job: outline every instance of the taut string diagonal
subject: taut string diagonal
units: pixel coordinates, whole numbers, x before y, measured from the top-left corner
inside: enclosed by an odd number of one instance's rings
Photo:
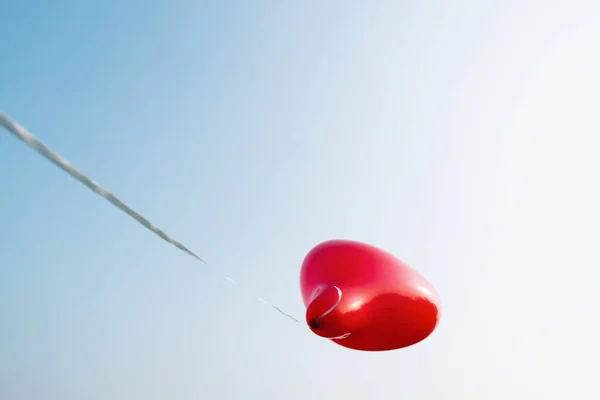
[[[9,132],[57,166],[77,180],[121,210],[152,232],[170,244],[208,266],[211,266],[195,253],[154,225],[143,216],[128,206],[115,196],[82,173],[73,166],[66,160],[50,149],[43,143],[20,125],[1,111],[0,112],[0,124]],[[283,315],[299,323],[299,321],[291,315],[283,311],[278,307],[266,302],[263,298],[256,296],[258,301],[271,307]],[[229,277],[224,277],[233,284],[237,284]]]

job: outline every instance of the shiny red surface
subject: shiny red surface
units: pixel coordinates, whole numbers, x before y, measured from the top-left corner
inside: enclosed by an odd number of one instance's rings
[[[435,329],[439,321],[441,308],[439,297],[430,283],[412,268],[391,254],[370,245],[353,241],[333,240],[319,244],[308,253],[302,265],[300,281],[303,300],[306,307],[306,321],[314,333],[347,348],[369,351],[381,351],[399,349],[413,345],[427,338]]]

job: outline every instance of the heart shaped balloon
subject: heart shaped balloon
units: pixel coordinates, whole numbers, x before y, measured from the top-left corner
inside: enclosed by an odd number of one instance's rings
[[[352,349],[368,351],[382,351],[398,349],[413,345],[427,338],[435,329],[439,321],[441,309],[439,297],[430,283],[417,272],[399,259],[380,249],[364,243],[344,240],[333,240],[320,243],[308,253],[302,264],[300,281],[303,300],[306,307],[306,320],[310,328],[316,335],[327,338],[340,345]]]

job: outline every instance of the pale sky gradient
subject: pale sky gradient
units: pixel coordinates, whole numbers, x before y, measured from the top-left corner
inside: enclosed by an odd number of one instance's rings
[[[0,107],[82,170],[217,267],[212,271],[156,237],[4,132],[0,134],[0,400],[302,399],[545,400],[600,398],[598,382],[600,278],[600,186],[600,1],[381,1],[375,2],[173,1],[14,1],[0,0]],[[402,351],[364,354],[335,346],[252,299],[258,293],[302,320],[304,312],[298,282],[300,263],[312,246],[331,237],[362,240],[384,248],[408,262],[435,285],[444,303],[441,327],[425,342]],[[249,288],[247,294],[221,278],[226,272]]]

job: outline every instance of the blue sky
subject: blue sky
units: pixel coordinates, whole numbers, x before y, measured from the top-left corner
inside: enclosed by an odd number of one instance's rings
[[[600,84],[597,46],[600,6],[591,1],[518,1],[398,2],[241,2],[43,1],[0,2],[0,107],[71,162],[218,268],[210,269],[174,249],[7,134],[0,135],[0,399],[291,399],[374,398],[449,399],[596,399],[600,393],[594,380],[600,330],[593,305],[598,303],[599,195],[595,178]],[[303,257],[316,243],[333,238],[363,240],[392,252],[420,271],[436,286],[445,306],[441,326],[427,341],[405,350],[378,354],[353,352],[321,339],[252,299],[256,293],[302,319],[304,311],[297,278]],[[248,290],[233,287],[222,278],[228,273]]]

